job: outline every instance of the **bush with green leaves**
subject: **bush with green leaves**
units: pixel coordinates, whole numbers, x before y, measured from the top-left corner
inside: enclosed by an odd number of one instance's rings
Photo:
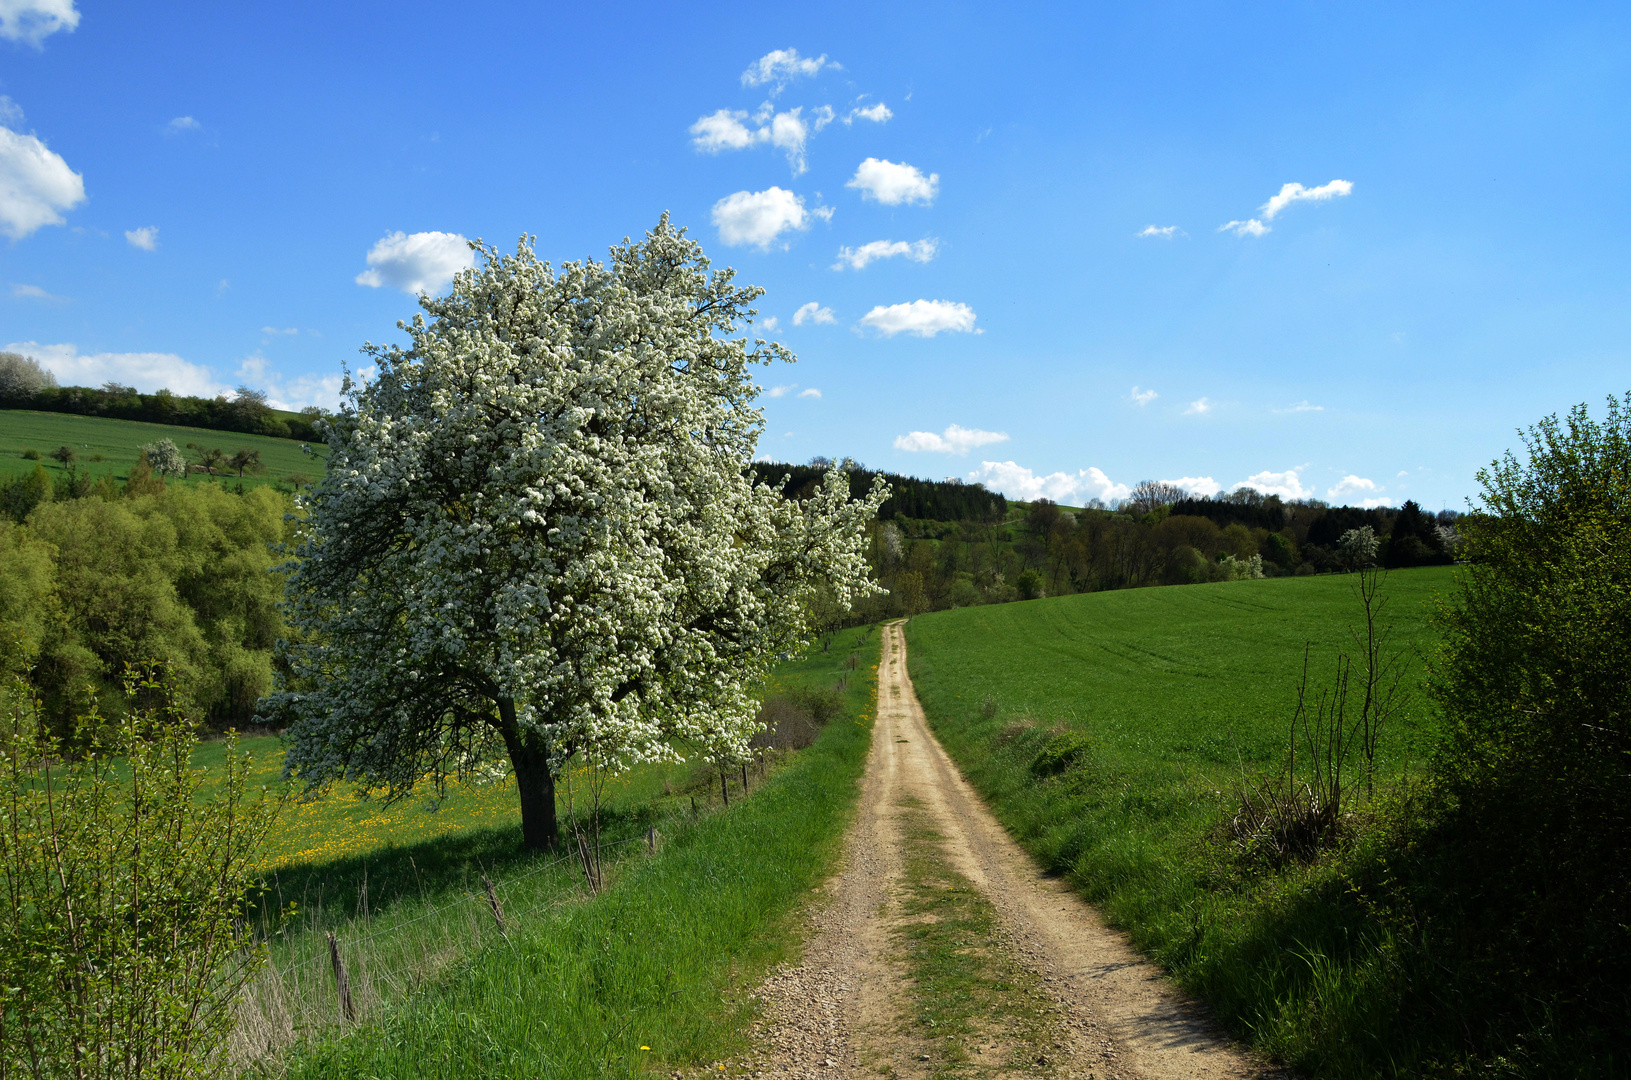
[[[1478,473],[1482,506],[1463,523],[1468,562],[1458,598],[1442,615],[1445,644],[1433,667],[1432,688],[1448,725],[1436,769],[1438,782],[1453,800],[1450,844],[1469,888],[1457,890],[1476,949],[1479,980],[1522,984],[1529,1011],[1544,1015],[1564,1042],[1617,1031],[1621,1054],[1629,1050],[1626,1020],[1631,1011],[1631,399],[1631,397],[1610,401],[1603,421],[1594,421],[1584,405],[1526,431],[1524,458],[1509,454]]]
[[[52,738],[27,690],[14,682],[0,711],[0,1076],[174,1078],[215,1075],[223,1065],[220,1050],[234,1020],[237,995],[264,958],[241,917],[257,849],[274,819],[279,800],[249,790],[249,756],[228,750],[218,778],[189,764],[197,739],[155,682],[127,685],[131,708],[116,726],[90,715],[80,727],[89,752]]]

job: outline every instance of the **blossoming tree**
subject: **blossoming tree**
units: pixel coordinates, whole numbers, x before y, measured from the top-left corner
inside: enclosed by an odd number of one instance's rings
[[[609,263],[541,263],[525,237],[512,256],[477,243],[480,265],[459,275],[448,298],[421,297],[406,347],[365,346],[378,368],[373,380],[346,385],[347,404],[330,423],[328,475],[302,500],[303,528],[287,589],[292,639],[282,644],[286,673],[265,711],[289,720],[288,773],[314,787],[345,777],[404,793],[422,781],[508,764],[519,786],[524,845],[538,849],[557,839],[553,778],[574,754],[611,768],[674,756],[684,747],[721,759],[740,759],[756,729],[756,694],[774,658],[807,642],[813,609],[875,591],[862,554],[866,524],[888,492],[881,480],[865,498],[851,500],[848,477],[834,468],[814,496],[797,502],[751,480],[747,469],[763,426],[751,365],[795,358],[780,345],[734,336],[763,290],[735,285],[731,269],[712,271],[701,250],[665,217],[642,241],[613,247]]]

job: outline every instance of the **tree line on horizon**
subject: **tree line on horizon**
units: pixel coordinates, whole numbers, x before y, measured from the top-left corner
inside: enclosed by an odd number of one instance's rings
[[[1029,502],[1009,500],[977,483],[927,480],[883,472],[847,460],[842,464],[858,497],[881,475],[892,489],[872,529],[869,561],[888,593],[863,601],[845,621],[863,622],[942,609],[1143,586],[1324,573],[1346,568],[1340,539],[1351,531],[1368,529],[1377,542],[1377,560],[1388,569],[1454,563],[1461,541],[1455,511],[1428,512],[1410,500],[1399,508],[1331,506],[1317,499],[1290,500],[1244,487],[1218,496],[1197,496],[1170,484],[1146,480],[1113,508],[1097,502],[1075,509],[1044,498]],[[805,465],[755,462],[755,476],[795,499],[809,493],[832,462],[822,456]]]
[[[33,358],[10,352],[0,352],[0,409],[22,409],[228,431],[311,442],[321,439],[316,426],[323,413],[313,405],[295,414],[272,409],[265,391],[241,384],[230,398],[224,394],[213,398],[179,395],[165,388],[145,395],[132,386],[109,380],[99,388],[57,385],[56,378]]]

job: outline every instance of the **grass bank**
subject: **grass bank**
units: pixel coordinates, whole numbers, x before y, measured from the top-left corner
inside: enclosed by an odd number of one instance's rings
[[[850,630],[839,634],[831,649],[779,667],[771,690],[844,681],[843,708],[810,746],[764,776],[751,775],[745,800],[737,777],[728,811],[720,804],[718,773],[691,768],[639,773],[612,797],[605,828],[613,852],[606,891],[591,897],[575,864],[519,855],[519,827],[512,822],[375,847],[334,860],[282,864],[276,873],[286,899],[296,879],[308,904],[317,890],[343,899],[327,916],[307,911],[273,947],[274,966],[305,973],[294,993],[309,994],[315,1016],[330,1018],[326,1032],[309,1027],[281,1057],[265,1057],[264,1071],[300,1076],[439,1077],[630,1076],[656,1068],[704,1065],[736,1051],[751,1005],[742,993],[797,940],[789,918],[828,872],[854,805],[875,709],[876,632]],[[337,926],[343,952],[393,972],[354,1025],[333,1024],[339,1008],[327,965],[326,931]],[[484,873],[495,880],[508,925],[501,935],[478,881]],[[357,895],[365,872],[373,899],[364,910]],[[656,829],[657,851],[648,855],[644,841],[647,828]],[[276,1040],[272,1017],[261,1021],[260,1036]],[[359,813],[342,805],[323,813]],[[423,827],[411,816],[401,828]]]
[[[310,482],[324,474],[327,446],[320,442],[311,444],[312,455],[304,454],[298,441],[236,432],[97,417],[7,409],[0,411],[0,476],[31,472],[38,464],[54,477],[67,473],[62,466],[45,455],[64,444],[78,452],[75,468],[96,478],[107,475],[122,483],[137,460],[140,447],[160,439],[171,439],[192,459],[194,455],[184,450],[189,442],[223,450],[229,456],[241,447],[258,451],[265,471],[242,477],[244,488],[269,483],[288,485],[291,481]],[[182,481],[189,484],[212,482],[206,475],[194,474]],[[239,477],[230,474],[215,477],[213,482],[239,484]],[[21,456],[30,449],[41,455],[38,461]]]
[[[1412,929],[1370,903],[1366,891],[1386,853],[1359,843],[1342,855],[1274,872],[1247,870],[1235,859],[1223,828],[1238,807],[1238,780],[1279,766],[1307,643],[1313,680],[1327,682],[1339,647],[1356,654],[1349,629],[1363,624],[1347,578],[1332,575],[1102,593],[922,615],[908,626],[911,676],[937,735],[1009,829],[1047,865],[1065,874],[1140,946],[1211,1003],[1224,1023],[1270,1054],[1324,1076],[1383,1076],[1431,1066],[1446,1037],[1406,1016],[1409,975],[1399,967],[1399,939]],[[1433,639],[1427,619],[1435,595],[1450,589],[1454,571],[1438,568],[1395,572],[1385,585],[1395,644],[1406,651],[1405,682],[1416,702],[1384,735],[1377,767],[1383,790],[1405,788],[1434,740],[1420,653]],[[1366,811],[1386,816],[1380,801]]]

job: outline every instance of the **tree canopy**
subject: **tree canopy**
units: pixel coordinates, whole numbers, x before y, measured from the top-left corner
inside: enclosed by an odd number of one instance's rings
[[[613,247],[609,262],[542,263],[525,237],[512,256],[475,244],[481,265],[460,275],[447,298],[422,297],[405,346],[366,346],[378,372],[368,383],[346,383],[347,404],[329,426],[330,469],[303,503],[305,519],[289,589],[286,676],[267,709],[290,720],[288,770],[313,786],[343,777],[405,791],[422,778],[481,768],[507,757],[520,787],[524,843],[535,848],[555,839],[553,776],[574,753],[606,766],[673,756],[684,746],[725,760],[742,756],[755,729],[756,692],[775,657],[807,640],[812,610],[874,592],[864,558],[865,527],[888,492],[880,481],[863,499],[851,500],[848,477],[835,468],[810,498],[789,501],[748,473],[763,422],[751,366],[794,358],[780,345],[735,336],[762,290],[736,285],[731,269],[717,270],[666,216],[642,241]]]

